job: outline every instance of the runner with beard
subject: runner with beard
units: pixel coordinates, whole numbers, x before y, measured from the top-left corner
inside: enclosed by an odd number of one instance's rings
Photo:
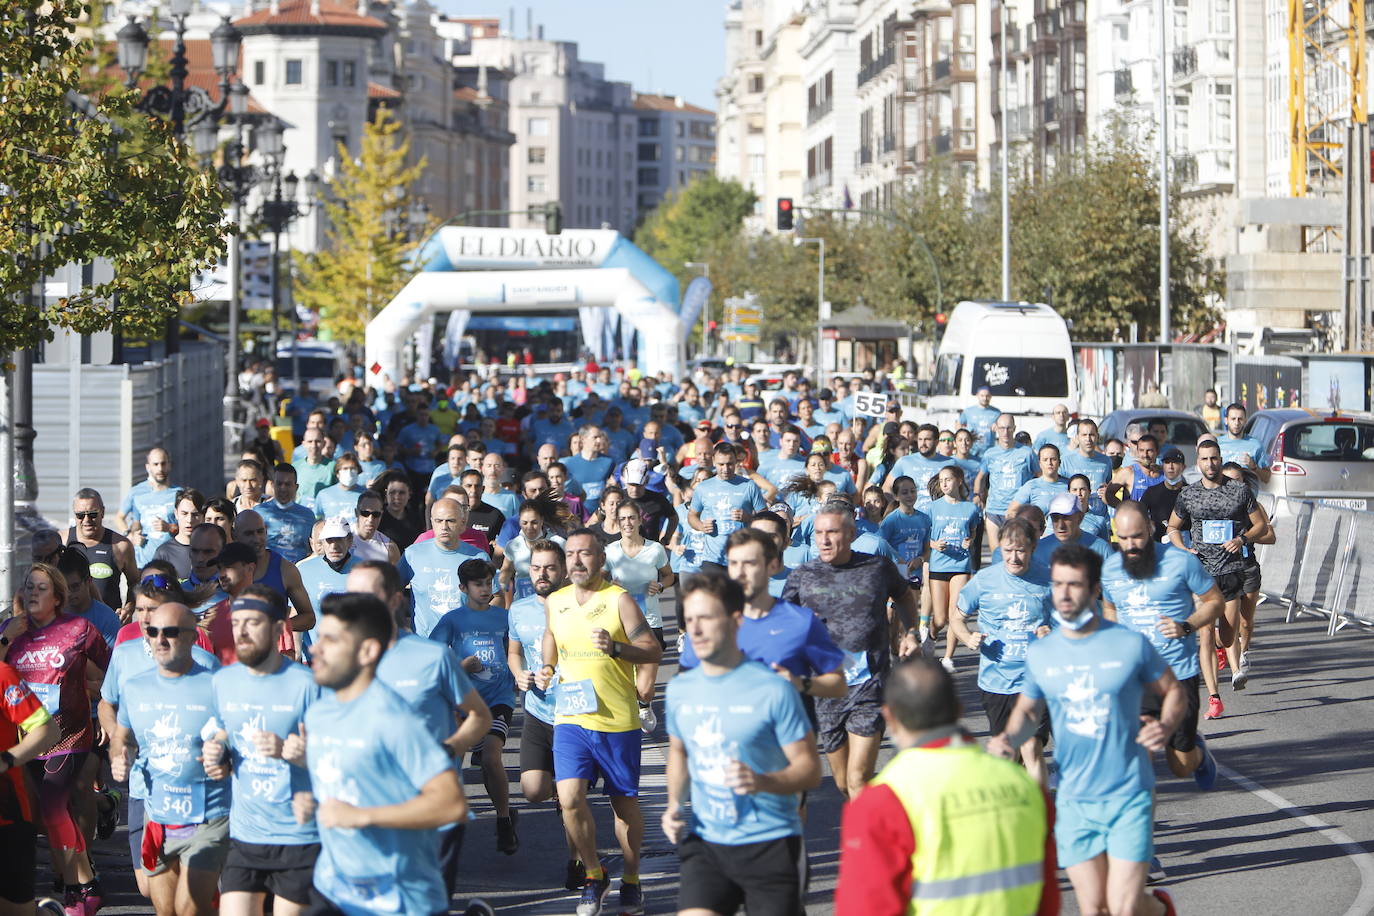
[[[288,803],[296,792],[310,791],[300,732],[306,709],[322,695],[308,668],[284,656],[277,648],[289,614],[285,596],[267,586],[250,585],[231,602],[230,615],[237,663],[215,673],[212,682],[215,712],[222,729],[202,750],[212,779],[232,771],[229,850],[220,879],[221,916],[262,916],[269,893],[274,916],[299,916],[309,903],[313,871],[320,847],[316,825],[296,823]]]
[[[1187,704],[1182,721],[1167,742],[1166,758],[1172,773],[1179,778],[1192,775],[1203,790],[1214,787],[1218,767],[1197,730],[1200,696],[1197,632],[1212,625],[1223,611],[1222,592],[1194,554],[1171,545],[1158,545],[1153,541],[1150,518],[1137,502],[1125,501],[1116,509],[1115,526],[1121,550],[1103,565],[1103,615],[1145,635],[1168,663],[1186,694]],[[1141,714],[1158,720],[1161,709],[1153,696],[1147,696]]]
[[[635,677],[636,664],[657,664],[663,652],[634,599],[604,576],[605,550],[594,531],[582,528],[568,536],[566,547],[571,584],[547,598],[548,622],[542,645],[543,663],[534,683],[547,690],[556,672],[559,678],[555,715],[554,756],[555,778],[566,827],[588,872],[576,916],[600,916],[611,883],[598,857],[595,825],[587,799],[587,787],[593,778],[601,778],[616,817],[616,832],[625,859],[618,901],[623,914],[643,913],[643,895],[639,880],[639,853],[643,837],[643,818],[639,803],[640,734]]]
[[[524,692],[523,704],[524,714],[520,742],[520,779],[522,794],[529,804],[538,804],[555,797],[555,775],[553,745],[557,684],[552,684],[546,691],[536,684],[536,674],[543,665],[542,647],[547,625],[546,598],[566,585],[566,557],[562,545],[551,539],[537,539],[530,547],[527,571],[534,593],[513,602],[509,614],[508,664],[518,688]],[[585,866],[578,858],[574,843],[565,826],[564,833],[569,849],[564,885],[567,890],[580,890],[586,882]]]
[[[1239,624],[1242,598],[1248,593],[1260,590],[1260,570],[1254,559],[1252,544],[1267,532],[1268,523],[1252,492],[1244,482],[1230,480],[1223,472],[1220,446],[1214,441],[1205,441],[1197,445],[1197,466],[1202,476],[1198,482],[1188,486],[1180,493],[1168,525],[1170,540],[1174,546],[1195,553],[1215,580],[1225,604],[1225,614],[1216,621],[1215,634],[1210,626],[1201,629],[1199,655],[1202,675],[1209,693],[1207,719],[1221,718],[1225,710],[1217,686],[1217,645],[1230,648]],[[1232,690],[1243,690],[1249,677],[1243,666],[1232,673]],[[1185,529],[1190,531],[1191,549],[1185,546],[1182,535]]]

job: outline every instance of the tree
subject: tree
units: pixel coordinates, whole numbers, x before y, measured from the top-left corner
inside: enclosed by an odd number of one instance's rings
[[[705,261],[714,264],[705,253],[723,239],[732,239],[739,235],[744,218],[752,213],[757,200],[756,195],[734,180],[722,180],[711,173],[693,181],[684,188],[671,193],[646,218],[634,235],[636,245],[685,282],[695,273],[684,265],[688,261]]]
[[[312,254],[296,256],[301,275],[294,292],[301,303],[319,312],[321,326],[336,340],[361,344],[368,322],[400,291],[411,272],[407,256],[415,243],[408,237],[405,217],[412,199],[410,187],[427,166],[424,158],[409,166],[410,139],[400,134],[401,126],[384,107],[379,109],[373,121],[365,126],[359,158],[352,158],[342,143],[337,151],[341,174],[333,184],[333,197],[324,201],[327,223],[324,247]]]
[[[11,0],[0,13],[0,190],[0,303],[0,353],[34,346],[52,336],[51,324],[89,334],[108,329],[133,337],[157,336],[190,298],[190,275],[213,264],[223,250],[225,196],[215,176],[202,168],[166,123],[136,111],[137,93],[118,88],[106,93],[82,93],[95,53],[92,42],[76,38],[75,23],[84,8],[78,0]],[[114,280],[73,290],[49,306],[32,294],[43,279],[68,264],[106,258],[113,264]]]

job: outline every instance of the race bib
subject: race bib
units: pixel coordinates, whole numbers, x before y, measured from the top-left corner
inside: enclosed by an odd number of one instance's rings
[[[283,804],[291,801],[290,771],[289,766],[285,761],[272,758],[245,758],[240,776],[239,784],[246,787],[251,796],[271,804]]]
[[[468,654],[476,657],[486,670],[505,668],[505,660],[498,651],[495,638],[488,636],[469,636],[465,641],[465,646],[468,650]]]
[[[203,823],[205,819],[205,786],[200,781],[189,785],[177,785],[159,781],[154,783],[152,793],[147,805],[147,812],[150,819],[162,824],[186,825]]]
[[[535,594],[532,582],[527,576],[517,576],[515,580],[515,591],[516,599],[519,600],[531,596]]]
[[[742,523],[728,518],[716,520],[716,535],[719,537],[724,537],[738,530],[742,527]]]
[[[557,691],[555,711],[557,715],[566,716],[590,714],[598,711],[598,701],[592,680],[585,679],[578,681],[560,683]]]
[[[908,562],[920,556],[925,545],[921,539],[910,537],[898,544],[898,551],[899,555],[903,561]]]
[[[56,718],[60,709],[60,701],[61,685],[59,684],[24,681],[26,685],[39,700],[50,715]]]
[[[867,650],[861,650],[854,652],[845,651],[844,673],[847,686],[856,686],[870,679],[871,675]]]
[[[1217,545],[1225,543],[1234,537],[1234,523],[1229,520],[1203,520],[1201,530],[1203,543]]]

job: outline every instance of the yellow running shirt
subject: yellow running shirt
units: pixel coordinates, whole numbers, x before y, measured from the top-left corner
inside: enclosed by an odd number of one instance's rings
[[[575,724],[592,731],[607,732],[626,732],[639,728],[634,665],[611,656],[594,647],[591,641],[592,629],[605,629],[613,641],[625,644],[630,643],[619,616],[618,603],[624,589],[603,580],[599,588],[585,604],[578,605],[575,586],[569,585],[550,595],[546,601],[550,627],[558,647],[559,661],[558,703],[555,714],[555,724]],[[591,711],[573,714],[570,710],[584,708]]]

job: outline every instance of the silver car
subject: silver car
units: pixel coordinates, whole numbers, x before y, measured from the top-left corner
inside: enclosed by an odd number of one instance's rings
[[[1196,414],[1185,411],[1169,409],[1132,408],[1112,411],[1103,418],[1099,425],[1099,436],[1102,443],[1112,438],[1120,439],[1130,449],[1131,444],[1128,438],[1127,429],[1131,424],[1139,424],[1147,428],[1161,425],[1165,426],[1165,441],[1161,442],[1159,448],[1160,455],[1168,447],[1178,447],[1184,455],[1187,469],[1195,474],[1196,444],[1199,437],[1209,431],[1204,421]]]
[[[1374,496],[1374,416],[1362,413],[1325,414],[1302,408],[1278,408],[1259,411],[1249,417],[1242,435],[1259,440],[1271,462],[1269,480],[1261,485],[1261,490],[1279,497],[1313,500],[1322,504],[1361,510],[1369,509]]]

